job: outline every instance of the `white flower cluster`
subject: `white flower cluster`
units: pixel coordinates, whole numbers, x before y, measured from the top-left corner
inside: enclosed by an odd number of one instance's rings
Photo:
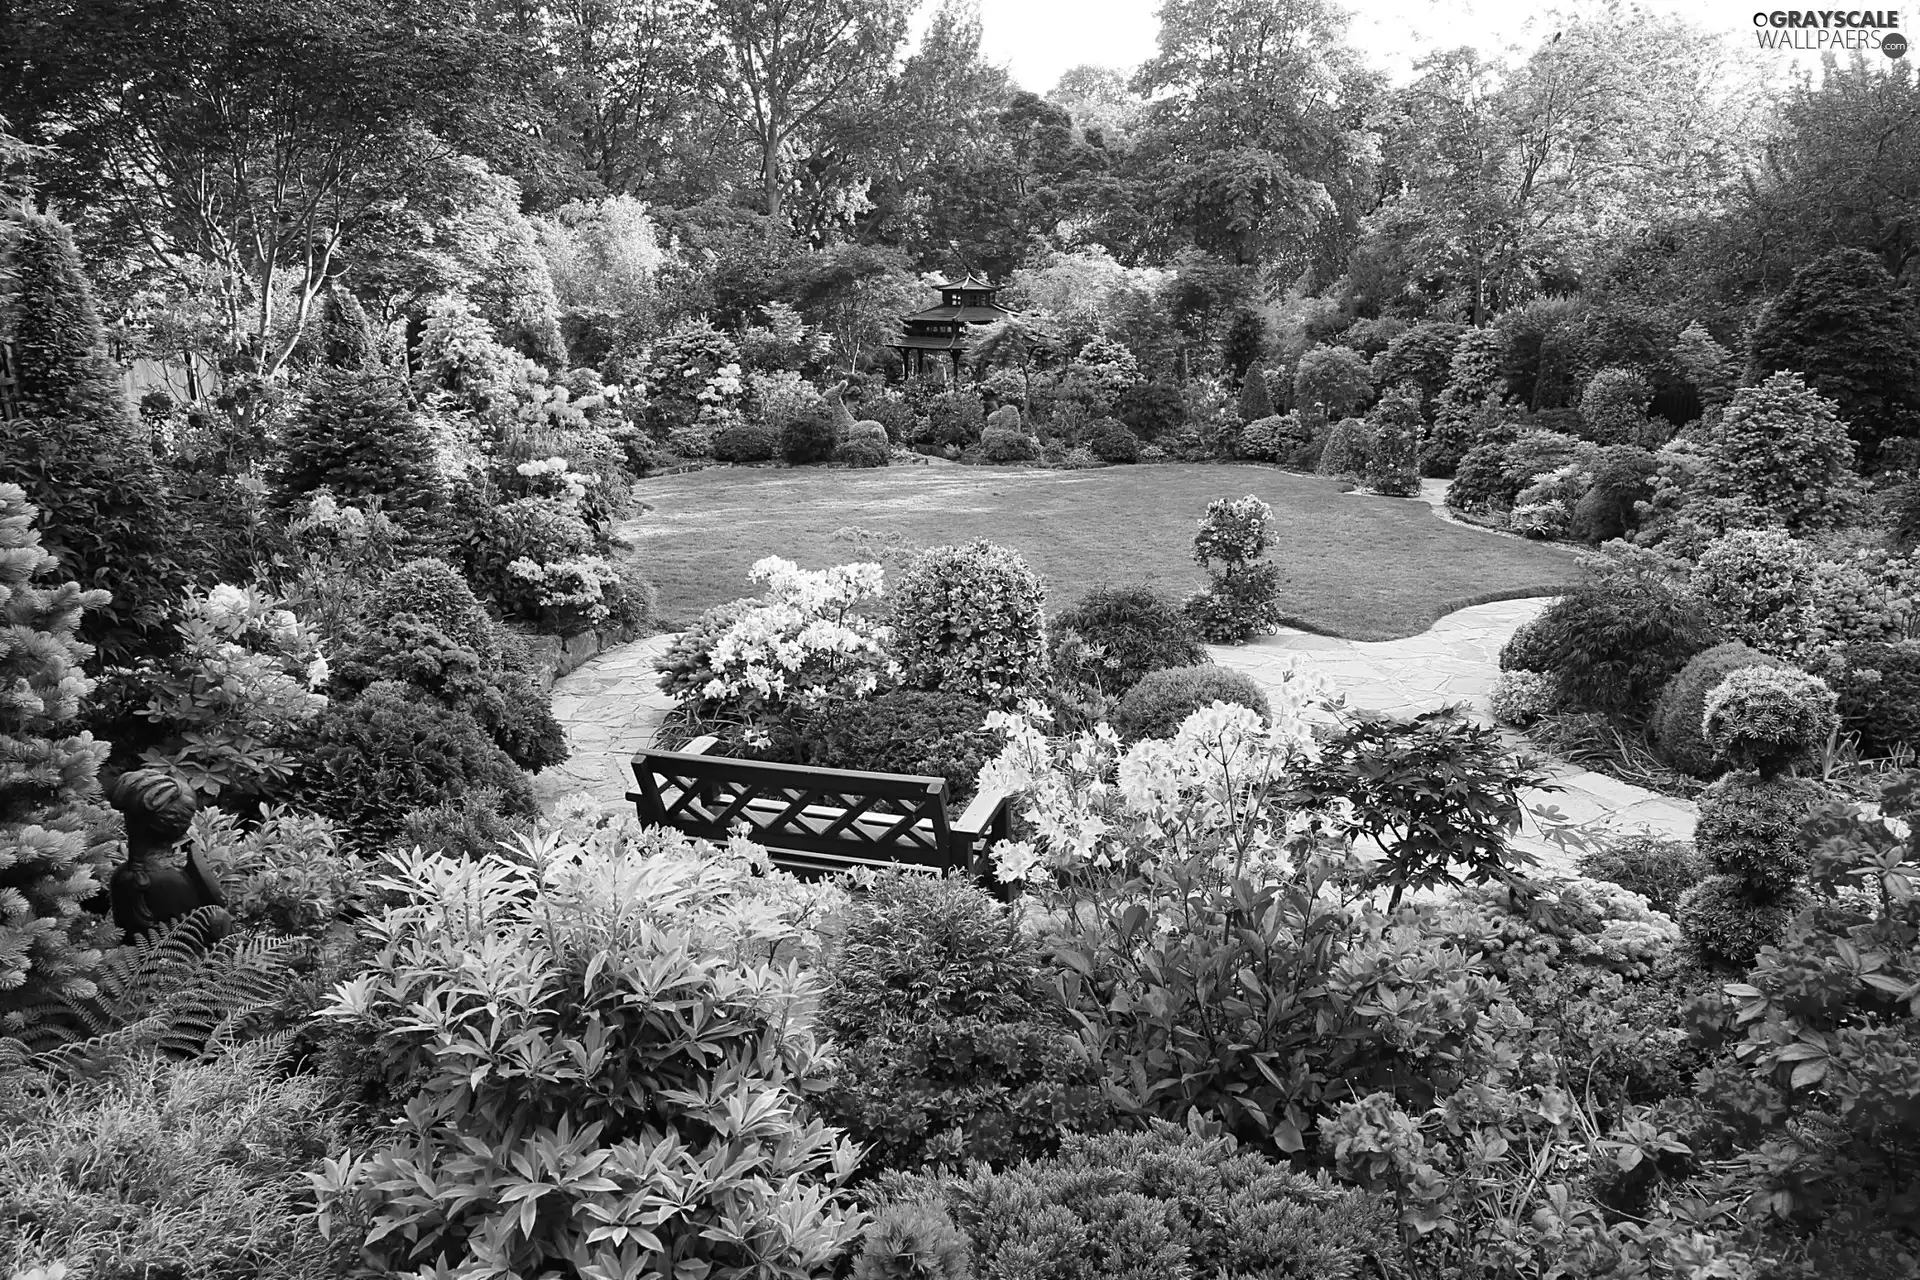
[[[1273,857],[1279,843],[1263,800],[1295,767],[1315,756],[1309,711],[1331,693],[1320,678],[1294,668],[1271,694],[1272,716],[1266,723],[1251,709],[1217,701],[1190,714],[1172,739],[1147,739],[1121,752],[1117,735],[1104,723],[1071,739],[1048,739],[1045,710],[1030,702],[1017,714],[993,713],[986,724],[1008,735],[1002,753],[981,771],[981,785],[1019,796],[1036,841],[1001,842],[991,850],[997,876],[1006,884],[1029,879],[1042,867],[1066,870],[1144,865],[1163,855],[1183,857],[1206,848],[1223,868]]]
[[[890,630],[852,615],[854,605],[883,595],[883,570],[875,562],[840,565],[819,572],[805,571],[780,557],[768,557],[753,565],[749,578],[767,584],[765,603],[736,621],[715,643],[709,662],[716,675],[701,691],[711,699],[743,698],[761,705],[793,700],[805,703],[832,694],[865,696],[899,673],[886,651]]]
[[[518,474],[535,482],[534,487],[538,492],[546,492],[549,486],[542,481],[550,481],[556,496],[563,496],[576,501],[585,498],[588,486],[598,483],[596,476],[571,470],[567,459],[556,456],[519,463],[515,469]]]
[[[606,621],[612,611],[607,602],[610,587],[617,588],[621,580],[619,569],[602,557],[589,555],[573,557],[543,564],[526,557],[517,558],[506,566],[510,575],[535,586],[539,603],[544,608],[582,610],[591,626]]]
[[[741,366],[737,363],[729,363],[719,367],[707,378],[695,398],[705,405],[716,407],[733,402],[741,395],[744,389]],[[686,371],[692,375],[697,375],[698,369],[691,367]]]

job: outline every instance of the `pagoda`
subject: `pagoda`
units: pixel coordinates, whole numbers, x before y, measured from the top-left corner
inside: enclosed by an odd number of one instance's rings
[[[957,380],[961,360],[968,345],[969,328],[991,324],[1014,314],[996,301],[998,288],[970,274],[961,279],[936,282],[941,298],[940,305],[902,317],[903,335],[891,345],[900,355],[908,378],[926,371],[930,355],[936,362],[942,352],[951,362],[951,372]]]

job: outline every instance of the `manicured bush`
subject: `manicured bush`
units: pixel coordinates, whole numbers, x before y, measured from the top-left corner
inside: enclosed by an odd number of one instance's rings
[[[503,660],[496,629],[469,585],[445,561],[424,556],[405,563],[383,575],[368,605],[368,621],[382,623],[408,613],[440,630],[459,645],[471,651],[489,667]]]
[[[1724,411],[1707,422],[1697,443],[1703,462],[1688,495],[1743,505],[1764,512],[1788,532],[1796,535],[1838,527],[1858,508],[1865,488],[1854,473],[1855,449],[1834,402],[1808,387],[1795,372],[1774,373],[1761,385],[1740,388]]]
[[[1838,724],[1835,695],[1823,679],[1790,667],[1757,666],[1738,669],[1730,673],[1705,696],[1702,730],[1717,754],[1739,767],[1770,776],[1814,757],[1825,745]]]
[[[1031,461],[1040,456],[1037,442],[1025,433],[1024,428],[1005,430],[990,424],[982,436],[980,444],[982,452],[988,461],[996,463]]]
[[[1114,415],[1143,442],[1154,441],[1177,430],[1184,419],[1184,400],[1178,388],[1158,383],[1140,383],[1123,389],[1116,398]]]
[[[1458,511],[1478,511],[1509,506],[1518,489],[1508,484],[1505,445],[1490,442],[1473,446],[1461,458],[1445,496],[1446,506]]]
[[[863,441],[885,445],[889,444],[889,432],[885,425],[877,421],[869,419],[863,419],[854,422],[847,430],[846,442]]]
[[[1277,461],[1290,442],[1286,435],[1286,419],[1275,414],[1249,421],[1239,434],[1236,450],[1240,456],[1262,461]]]
[[[1012,911],[964,878],[901,874],[881,878],[847,913],[842,941],[826,959],[827,984],[821,1000],[822,1023],[838,1049],[841,1068],[834,1087],[821,1100],[825,1113],[868,1147],[871,1164],[893,1170],[979,1159],[999,1164],[1052,1153],[1065,1131],[1105,1128],[1109,1111],[1098,1089],[1098,1071],[1066,1029],[1064,1012],[1043,978],[1046,957]]]
[[[1257,681],[1240,671],[1207,663],[1151,671],[1126,691],[1115,708],[1112,723],[1123,742],[1172,737],[1191,714],[1218,701],[1249,708],[1264,717],[1270,714],[1269,700]]]
[[[1825,790],[1811,780],[1734,773],[1715,781],[1699,798],[1694,844],[1714,875],[1689,892],[1679,904],[1679,921],[1688,944],[1706,961],[1739,968],[1749,965],[1761,947],[1777,942],[1799,899],[1798,885],[1809,863],[1799,827]]]
[[[711,448],[715,460],[732,463],[748,463],[768,461],[775,456],[780,444],[780,436],[776,430],[762,424],[741,423],[721,429],[713,438]]]
[[[1491,712],[1496,723],[1524,729],[1558,709],[1564,701],[1558,681],[1552,675],[1524,670],[1502,671],[1490,695]]]
[[[918,553],[899,576],[891,591],[894,650],[906,684],[1008,705],[1032,693],[1045,679],[1044,583],[1015,552],[978,539],[963,546],[940,546]]]
[[[1504,448],[1504,471],[1509,501],[1517,501],[1519,492],[1549,473],[1581,462],[1598,454],[1593,446],[1563,433],[1532,429],[1522,433]]]
[[[779,758],[819,767],[942,777],[949,783],[951,803],[962,806],[976,792],[980,768],[1000,752],[1000,737],[984,725],[993,706],[977,699],[939,691],[896,689],[859,699],[834,699],[811,711],[796,712],[777,736]]]
[[[1673,915],[1682,896],[1708,875],[1708,865],[1691,842],[1644,835],[1616,837],[1581,854],[1577,864],[1581,875],[1610,882],[1644,896],[1654,909]]]
[[[76,730],[82,702],[93,686],[80,669],[90,650],[74,636],[83,610],[102,603],[105,595],[57,578],[58,566],[33,527],[35,511],[17,485],[0,482],[0,687],[8,691],[0,707],[0,866],[0,1040],[31,1031],[36,1008],[62,998],[85,998],[94,993],[90,970],[117,933],[110,923],[79,908],[108,882],[120,834],[115,816],[102,802],[97,773],[107,746]]]
[[[389,511],[401,512],[434,507],[440,500],[441,487],[435,465],[434,437],[423,419],[407,402],[404,386],[396,376],[384,370],[358,371],[341,369],[324,371],[308,384],[306,399],[286,428],[277,486],[287,502],[324,487],[344,502],[357,503],[376,496]]]
[[[1698,653],[1663,687],[1648,725],[1656,745],[1668,763],[1696,777],[1711,778],[1725,767],[1702,728],[1707,697],[1732,671],[1753,667],[1786,666],[1784,662],[1735,641],[1715,645]]]
[[[823,403],[796,414],[780,429],[779,444],[781,456],[791,465],[804,465],[825,461],[832,456],[838,439],[838,425],[832,410]]]
[[[892,450],[885,442],[868,439],[854,439],[842,444],[836,452],[836,460],[852,468],[863,469],[888,466],[892,460]]]
[[[1186,598],[1182,607],[1210,643],[1242,643],[1279,625],[1280,570],[1263,559],[1275,533],[1272,507],[1250,494],[1236,500],[1217,499],[1210,503],[1194,540],[1193,560],[1209,573],[1209,587]]]
[[[915,413],[904,397],[895,392],[883,390],[869,390],[858,404],[861,420],[876,422],[882,426],[890,443],[899,444],[906,443],[914,430],[917,420]]]
[[[944,1215],[920,1229],[933,1236],[942,1220],[962,1223],[983,1277],[1047,1277],[1051,1280],[1133,1280],[1203,1276],[1247,1280],[1369,1280],[1395,1252],[1396,1227],[1389,1202],[1294,1170],[1226,1137],[1205,1138],[1163,1120],[1141,1133],[1068,1138],[1058,1158],[999,1169],[975,1168],[964,1177],[904,1179],[886,1184],[893,1201],[940,1207]]]
[[[1606,368],[1595,374],[1582,395],[1580,413],[1584,438],[1604,445],[1639,444],[1647,434],[1647,410],[1653,399],[1653,387],[1638,369]]]
[[[526,776],[467,713],[450,710],[408,686],[390,681],[373,684],[351,702],[334,704],[310,726],[300,752],[305,763],[297,790],[300,805],[340,822],[358,842],[372,845],[397,833],[407,812],[456,797],[466,790],[490,786],[501,792],[504,813],[531,814],[535,808]]]
[[[1848,645],[1844,666],[1829,678],[1838,696],[1837,710],[1845,727],[1858,735],[1863,753],[1889,753],[1901,747],[1920,748],[1920,643],[1903,642]]]
[[[1332,476],[1359,476],[1366,472],[1372,444],[1371,433],[1363,420],[1356,418],[1346,418],[1334,424],[1329,431],[1323,446],[1318,466],[1318,474]]]
[[[1857,248],[1836,249],[1800,268],[1784,291],[1768,307],[1752,333],[1747,381],[1771,386],[1777,371],[1798,371],[1817,393],[1832,399],[1839,419],[1845,423],[1864,458],[1871,463],[1882,439],[1900,433],[1910,413],[1920,406],[1920,320],[1910,290],[1894,278],[1876,254]],[[1770,466],[1770,459],[1755,458],[1752,465]]]
[[[1052,618],[1052,630],[1074,632],[1087,643],[1104,649],[1103,689],[1114,694],[1124,692],[1152,671],[1206,663],[1207,653],[1196,630],[1180,606],[1147,585],[1094,587],[1071,607]]]
[[[1141,448],[1140,441],[1126,425],[1113,419],[1105,419],[1095,424],[1088,436],[1088,447],[1096,457],[1105,462],[1118,463],[1133,463],[1139,461]]]
[[[1383,397],[1374,407],[1367,419],[1369,440],[1365,473],[1368,487],[1381,495],[1405,497],[1419,493],[1418,438],[1421,422],[1418,404],[1407,393],[1395,393]]]
[[[1700,554],[1689,577],[1689,590],[1709,609],[1719,624],[1732,636],[1769,651],[1787,649],[1799,626],[1815,573],[1811,549],[1780,529],[1733,530],[1710,543]]]
[[[1778,943],[1799,907],[1798,898],[1757,902],[1748,899],[1737,876],[1715,875],[1707,877],[1683,895],[1675,910],[1686,943],[1701,960],[1724,969],[1745,970],[1763,948]]]
[[[21,415],[99,423],[124,422],[130,418],[117,370],[112,363],[104,330],[70,230],[53,217],[22,208],[8,218],[14,231],[9,249],[13,287],[10,302],[10,336]]]
[[[628,840],[568,845],[547,836],[519,859],[501,854],[476,861],[397,851],[374,887],[396,898],[366,935],[374,953],[320,1012],[369,1059],[386,1091],[404,1105],[349,1154],[323,1165],[312,1180],[317,1209],[353,1225],[368,1266],[391,1271],[431,1268],[444,1256],[503,1275],[638,1274],[664,1256],[685,1276],[819,1275],[857,1239],[859,1219],[839,1194],[859,1156],[838,1132],[805,1117],[805,1104],[824,1086],[827,1064],[814,1037],[814,981],[762,957],[803,944],[802,912],[823,910],[823,900],[783,877],[769,882],[736,853],[655,829]],[[485,1011],[486,1040],[476,1043],[473,1018],[447,1019],[447,1009]],[[579,1044],[582,1052],[526,1053],[527,1046]]]
[[[1691,600],[1656,580],[1621,575],[1568,591],[1535,620],[1543,658],[1572,707],[1615,715],[1645,716],[1661,689],[1688,660],[1720,639],[1714,626]]]
[[[1019,408],[1012,404],[1004,404],[987,415],[984,431],[997,431],[1025,435],[1026,433]]]

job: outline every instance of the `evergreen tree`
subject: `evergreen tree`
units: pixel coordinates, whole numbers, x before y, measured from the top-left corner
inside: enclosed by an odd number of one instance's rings
[[[1273,415],[1275,411],[1267,384],[1263,365],[1257,361],[1248,367],[1241,388],[1239,398],[1239,409],[1243,422],[1250,424]]]
[[[355,296],[336,282],[330,282],[322,293],[314,336],[313,354],[319,362],[332,367],[356,371],[378,368],[381,363],[376,336],[371,321]]]
[[[1712,406],[1725,403],[1737,381],[1737,372],[1732,354],[1717,342],[1698,321],[1692,321],[1680,334],[1673,348],[1674,359],[1688,380],[1698,390],[1703,405]]]
[[[0,868],[0,1036],[19,1037],[32,1029],[35,1009],[59,998],[80,999],[92,995],[91,969],[113,936],[111,924],[80,909],[106,884],[117,834],[114,815],[101,801],[97,771],[108,750],[88,734],[71,732],[92,683],[79,669],[91,651],[75,634],[84,609],[106,603],[106,591],[83,591],[76,582],[42,582],[59,567],[32,525],[36,511],[18,485],[0,483]]]
[[[19,396],[26,416],[79,416],[90,420],[109,421],[130,418],[117,371],[108,355],[106,338],[69,229],[52,217],[29,212],[19,216],[13,260],[15,318],[12,337]]]
[[[1872,462],[1883,439],[1920,430],[1920,319],[1913,300],[1873,254],[1857,249],[1840,249],[1821,257],[1797,272],[1785,291],[1767,308],[1753,334],[1746,382],[1756,386],[1780,370],[1798,371],[1812,388],[1835,401],[1866,463]]]

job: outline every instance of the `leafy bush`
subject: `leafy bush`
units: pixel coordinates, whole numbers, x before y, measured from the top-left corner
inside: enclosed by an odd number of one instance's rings
[[[1682,896],[1708,875],[1708,865],[1691,842],[1661,838],[1649,834],[1613,838],[1582,853],[1577,864],[1581,875],[1610,882],[1643,896],[1654,909],[1673,915]]]
[[[503,845],[517,848],[521,837],[530,834],[531,822],[525,813],[508,816],[515,806],[498,788],[480,787],[405,813],[395,845],[463,859],[476,859],[499,853]]]
[[[1210,586],[1183,601],[1183,608],[1195,622],[1203,638],[1213,643],[1241,643],[1278,625],[1281,617],[1279,606],[1280,573],[1277,566],[1261,562],[1274,537],[1274,517],[1271,507],[1251,494],[1237,500],[1217,499],[1210,503],[1194,540],[1193,560],[1209,572]]]
[[[827,768],[911,774],[944,778],[950,786],[950,804],[961,805],[975,793],[980,769],[999,752],[999,737],[984,727],[991,705],[976,699],[942,691],[894,689],[865,698],[830,700],[815,710],[795,713],[779,735],[781,759]]]
[[[1458,511],[1478,511],[1510,505],[1519,487],[1510,487],[1507,478],[1506,454],[1505,445],[1491,442],[1472,446],[1461,459],[1445,495],[1446,506]]]
[[[1524,670],[1502,671],[1490,695],[1491,710],[1494,720],[1500,724],[1524,728],[1559,709],[1564,699],[1557,680],[1552,675]]]
[[[869,1159],[888,1170],[980,1159],[999,1164],[1053,1152],[1065,1130],[1103,1128],[1105,1109],[1096,1087],[1097,1073],[1065,1028],[1065,1016],[1041,978],[1044,958],[1037,942],[1023,933],[1016,914],[964,879],[899,875],[883,877],[847,914],[842,942],[829,957],[821,1020],[840,1053],[836,1086],[822,1098],[824,1112],[870,1148]]]
[[[1351,348],[1320,345],[1307,350],[1297,363],[1294,381],[1294,401],[1304,414],[1314,412],[1320,421],[1330,421],[1354,412],[1364,406],[1373,396],[1373,379],[1367,360]]]
[[[723,429],[714,435],[711,448],[716,461],[733,463],[748,463],[768,461],[774,457],[780,444],[780,435],[775,429],[760,424],[740,423]]]
[[[1839,527],[1858,507],[1864,488],[1853,470],[1855,448],[1833,402],[1807,387],[1796,372],[1775,373],[1762,385],[1739,388],[1724,411],[1708,420],[1697,444],[1704,461],[1689,496],[1751,505],[1794,535]]]
[[[892,449],[882,440],[864,438],[849,440],[837,449],[836,460],[855,469],[865,469],[888,466],[892,460]]]
[[[1541,655],[1572,707],[1638,717],[1649,711],[1660,690],[1689,659],[1719,640],[1713,626],[1693,602],[1662,583],[1646,577],[1618,575],[1567,592],[1538,617],[1535,624]]]
[[[781,456],[791,465],[804,465],[825,461],[832,456],[838,437],[838,423],[832,410],[823,403],[798,413],[780,428],[779,445]]]
[[[1132,463],[1139,461],[1141,445],[1138,438],[1125,424],[1106,418],[1095,424],[1088,436],[1088,447],[1099,460],[1114,463]]]
[[[435,506],[440,491],[432,434],[423,419],[408,405],[403,386],[396,376],[384,370],[358,371],[341,369],[322,372],[308,385],[306,401],[287,425],[277,485],[288,500],[324,487],[346,502],[378,496],[391,512]]]
[[[1280,416],[1269,415],[1248,422],[1239,435],[1237,450],[1241,456],[1262,461],[1278,461],[1294,444],[1288,429],[1289,419]]]
[[[104,602],[104,591],[83,591],[73,581],[45,582],[59,564],[42,546],[33,524],[36,511],[16,484],[0,484],[0,680],[9,695],[0,702],[0,810],[0,1036],[16,1036],[29,1029],[39,1007],[61,997],[83,999],[93,994],[91,969],[117,930],[79,908],[107,884],[119,835],[114,815],[102,804],[97,773],[107,749],[73,724],[93,684],[80,670],[90,651],[73,637],[83,610]]]
[[[490,666],[500,661],[500,646],[493,623],[468,584],[444,561],[430,557],[411,560],[383,574],[368,607],[368,618],[379,623],[409,613],[439,630],[460,646],[472,651],[482,663]]]
[[[1114,414],[1142,442],[1154,441],[1177,430],[1184,419],[1184,400],[1178,388],[1158,383],[1140,383],[1122,389],[1116,398]]]
[[[1055,631],[1071,631],[1104,651],[1104,666],[1112,674],[1101,683],[1112,692],[1124,692],[1153,671],[1207,662],[1206,650],[1192,624],[1178,605],[1143,583],[1139,585],[1094,587],[1070,608],[1054,616],[1052,624]]]
[[[1372,373],[1376,384],[1383,387],[1397,384],[1410,386],[1418,391],[1423,402],[1430,402],[1439,395],[1449,380],[1452,359],[1466,326],[1443,322],[1423,322],[1414,325],[1392,340],[1387,349],[1372,360]]]
[[[1647,431],[1647,410],[1653,398],[1653,388],[1642,373],[1636,369],[1606,368],[1595,374],[1582,395],[1580,413],[1585,438],[1606,445],[1641,443]]]
[[[370,1262],[393,1268],[425,1267],[444,1255],[509,1274],[533,1275],[564,1266],[628,1276],[651,1267],[730,1280],[774,1272],[809,1276],[827,1270],[857,1237],[861,1218],[838,1195],[859,1157],[834,1129],[801,1119],[802,1103],[825,1083],[809,1009],[817,994],[805,976],[761,958],[781,943],[799,943],[807,896],[783,893],[790,877],[759,881],[744,856],[656,830],[630,844],[561,845],[549,836],[530,846],[521,860],[498,855],[473,862],[399,853],[373,888],[400,896],[368,932],[378,950],[321,1012],[366,1045],[404,1109],[368,1149],[326,1163],[313,1182],[320,1210],[368,1220]],[[579,1052],[525,1053],[532,1043],[581,1046]]]
[[[1031,461],[1039,457],[1039,449],[1033,438],[1027,435],[1024,428],[1008,430],[997,427],[990,423],[980,441],[983,454],[989,462],[999,463]],[[997,415],[1007,410],[995,411]]]
[[[1595,461],[1586,488],[1573,505],[1570,534],[1580,540],[1593,545],[1626,536],[1638,524],[1637,504],[1649,500],[1652,494],[1652,480],[1657,464],[1653,454],[1635,445],[1608,446]]]
[[[1403,392],[1382,397],[1368,416],[1369,445],[1366,460],[1367,484],[1374,492],[1388,496],[1413,496],[1420,490],[1418,443],[1421,421],[1418,403]]]
[[[1708,607],[1728,634],[1763,650],[1819,669],[1842,659],[1844,645],[1903,639],[1914,618],[1914,599],[1920,596],[1920,567],[1905,559],[1865,548],[1825,552],[1778,529],[1740,529],[1719,536],[1701,550],[1689,578],[1689,590]]]
[[[1498,668],[1503,672],[1524,672],[1551,673],[1555,641],[1555,633],[1542,623],[1540,615],[1521,624],[1503,645],[1497,657]]]
[[[1790,667],[1756,666],[1734,670],[1708,693],[1703,704],[1703,731],[1716,753],[1739,767],[1770,776],[1813,757],[1824,747],[1838,722],[1835,695],[1823,679]]]
[[[977,392],[970,389],[944,391],[932,398],[927,407],[927,424],[923,440],[934,445],[964,448],[978,439],[984,426],[985,411],[983,402]]]
[[[890,1180],[884,1184],[891,1202],[944,1210],[937,1220],[960,1222],[986,1277],[1045,1276],[1053,1280],[1118,1280],[1151,1277],[1206,1276],[1232,1280],[1362,1280],[1377,1274],[1393,1234],[1392,1207],[1366,1193],[1336,1187],[1242,1147],[1230,1137],[1205,1137],[1158,1120],[1145,1133],[1069,1138],[1058,1157],[1000,1169],[976,1168],[963,1178]]]
[[[1862,751],[1887,753],[1902,747],[1920,748],[1920,645],[1910,643],[1869,643],[1847,647],[1845,666],[1829,677],[1838,695],[1837,710],[1845,727],[1858,734]]]
[[[1370,430],[1362,419],[1346,417],[1332,426],[1323,445],[1318,468],[1319,474],[1333,476],[1358,476],[1365,473],[1373,442]]]
[[[297,790],[301,805],[343,824],[357,841],[374,844],[397,834],[408,811],[437,804],[471,789],[486,787],[500,791],[504,813],[531,814],[535,808],[527,777],[467,713],[448,709],[406,685],[384,680],[371,686],[350,703],[335,703],[309,727],[302,751],[304,765]]]
[[[940,546],[919,553],[906,567],[893,588],[891,614],[895,653],[907,685],[940,690],[1003,705],[1029,695],[1045,677],[1044,583],[1014,551],[980,540],[961,546]]]
[[[1519,492],[1541,477],[1565,467],[1578,465],[1598,454],[1592,445],[1562,433],[1544,430],[1531,430],[1523,433],[1504,447],[1504,471],[1508,501],[1517,501]]]
[[[1649,723],[1654,742],[1667,762],[1695,777],[1710,778],[1720,770],[1716,751],[1705,735],[1703,721],[1707,697],[1726,676],[1743,668],[1787,665],[1739,642],[1728,642],[1707,648],[1691,658],[1661,691]]]
[[[110,1063],[98,1075],[39,1094],[24,1089],[0,1090],[0,1220],[8,1223],[9,1253],[16,1267],[33,1258],[56,1276],[63,1267],[90,1276],[255,1276],[286,1280],[320,1280],[352,1268],[351,1252],[324,1240],[311,1213],[303,1174],[347,1140],[316,1076],[286,1076],[272,1046],[255,1043],[205,1061],[172,1061],[157,1052]]]
[[[890,439],[887,427],[878,421],[863,418],[854,422],[847,430],[847,442],[864,441],[886,446]]]
[[[1156,670],[1144,675],[1126,691],[1115,708],[1112,725],[1124,743],[1150,738],[1172,738],[1191,714],[1218,701],[1249,708],[1264,718],[1270,715],[1270,704],[1259,683],[1243,672],[1207,663]]]

